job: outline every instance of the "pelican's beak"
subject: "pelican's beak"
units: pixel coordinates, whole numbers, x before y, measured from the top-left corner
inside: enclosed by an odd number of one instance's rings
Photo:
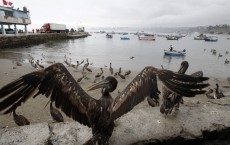
[[[93,85],[88,87],[88,91],[95,90],[95,89],[104,88],[108,86],[109,82],[108,80],[103,80],[99,82],[94,84]]]

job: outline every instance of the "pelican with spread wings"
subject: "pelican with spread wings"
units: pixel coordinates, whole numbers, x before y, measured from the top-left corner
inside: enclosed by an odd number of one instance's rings
[[[114,120],[129,112],[134,107],[148,97],[148,101],[151,106],[155,106],[158,102],[159,97],[159,93],[157,85],[157,79],[163,82],[164,85],[171,91],[183,96],[192,97],[198,94],[206,93],[202,89],[208,86],[204,81],[209,79],[206,77],[194,77],[182,74],[171,72],[173,71],[162,69],[158,69],[151,66],[145,67],[122,92],[114,99],[111,97],[110,93],[116,89],[118,81],[114,77],[110,76],[88,88],[90,90],[102,88],[102,95],[100,99],[96,100],[84,91],[63,64],[57,63],[50,66],[45,69],[29,73],[10,83],[0,89],[0,112],[6,114],[10,113],[24,102],[30,98],[35,98],[40,94],[50,98],[51,101],[54,102],[56,107],[61,109],[65,114],[82,124],[92,128],[93,137],[84,144],[95,144],[97,143],[102,145],[109,144],[109,138],[111,137],[114,127]]]

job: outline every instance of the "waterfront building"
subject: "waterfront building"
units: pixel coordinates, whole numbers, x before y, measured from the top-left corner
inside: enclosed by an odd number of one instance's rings
[[[25,31],[26,35],[28,32],[27,25],[32,23],[31,22],[29,12],[27,8],[25,7],[23,7],[23,10],[19,10],[19,7],[18,9],[14,9],[10,7],[6,7],[0,6],[0,26],[1,24],[0,34],[4,35],[9,34],[18,34],[17,24],[18,25],[24,25],[25,27],[24,33]],[[9,28],[11,27],[9,26],[14,25],[14,29]],[[4,28],[4,25],[8,25],[8,28]]]

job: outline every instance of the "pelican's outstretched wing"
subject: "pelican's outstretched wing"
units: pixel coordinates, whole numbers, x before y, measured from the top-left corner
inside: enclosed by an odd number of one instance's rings
[[[57,63],[50,66],[43,70],[33,72],[25,75],[16,80],[0,89],[0,112],[4,112],[6,114],[11,112],[19,106],[24,102],[31,97],[35,98],[37,95],[42,94],[50,98],[52,102],[54,101],[56,107],[61,109],[67,116],[71,117],[75,120],[82,124],[90,126],[86,115],[89,105],[96,105],[96,100],[89,96],[80,86],[65,67],[62,63]]]
[[[201,90],[197,90],[197,89],[201,89],[206,87],[209,85],[202,82],[209,79],[205,77],[194,77],[186,75],[175,73],[169,70],[157,69],[153,67],[146,67],[142,72],[138,74],[136,78],[125,88],[125,90],[120,93],[115,99],[110,108],[111,116],[111,121],[112,121],[118,118],[129,111],[136,105],[145,99],[146,96],[150,96],[151,98],[158,97],[157,79],[156,75],[157,76],[169,90],[183,96],[187,96],[191,97],[200,94],[204,93],[206,91]],[[194,82],[198,82],[195,85]]]

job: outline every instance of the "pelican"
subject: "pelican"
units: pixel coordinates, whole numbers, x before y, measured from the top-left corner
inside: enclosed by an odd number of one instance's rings
[[[223,97],[225,97],[225,96],[221,90],[219,90],[219,86],[217,82],[216,85],[216,89],[215,87],[214,97],[215,99],[219,99]]]
[[[134,56],[131,56],[130,59],[134,59]]]
[[[84,77],[84,72],[82,72],[82,77],[78,78],[77,81],[78,82],[80,82],[84,79],[85,75]]]
[[[95,78],[101,77],[101,76],[103,73],[103,68],[100,68],[101,72],[102,73],[97,73],[97,75],[95,75]]]
[[[128,70],[127,73],[126,71],[124,76],[126,76],[130,74],[131,74],[131,70]]]
[[[111,65],[112,65],[110,61],[110,71],[112,75],[113,73],[113,69]]]
[[[58,122],[64,122],[64,119],[62,115],[59,111],[60,110],[58,110],[52,106],[53,101],[52,103],[51,101],[50,106],[50,113],[53,119],[53,121]]]
[[[29,125],[30,123],[28,119],[22,115],[17,115],[15,111],[15,108],[13,111],[13,116],[15,123],[19,126]]]
[[[120,73],[118,73],[118,77],[119,75],[121,79],[125,79],[125,75],[123,75]]]
[[[163,88],[163,103],[160,108],[160,112],[167,115],[167,114],[171,114],[172,111],[175,105],[175,109],[178,110],[180,105],[183,101],[182,96],[183,98],[183,96],[173,93],[169,90],[164,87]],[[181,64],[180,69],[179,67],[178,73],[183,74],[187,71],[189,65],[187,61],[183,61]],[[198,71],[192,74],[190,75],[193,77],[203,77],[203,73],[202,71]],[[191,83],[192,86],[192,84],[196,85],[193,83]]]
[[[18,66],[22,66],[23,65],[19,62],[16,62],[17,67]]]
[[[122,92],[121,92],[114,100],[110,94],[112,92],[116,89],[118,82],[114,77],[110,76],[107,77],[103,80],[89,87],[88,91],[102,88],[102,95],[99,100],[95,99],[83,90],[63,64],[59,63],[56,63],[43,70],[36,71],[29,73],[6,85],[0,89],[0,113],[7,114],[11,112],[30,98],[35,98],[41,94],[48,98],[55,103],[56,108],[60,108],[65,114],[82,124],[92,128],[93,137],[85,143],[88,144],[98,144],[100,145],[109,144],[109,139],[112,135],[114,127],[114,120],[131,111],[135,106],[141,102],[148,96],[148,101],[152,101],[150,105],[154,106],[154,100],[159,98],[157,84],[157,80],[161,81],[169,90],[183,96],[192,97],[196,95],[205,93],[205,90],[198,90],[210,85],[202,82],[209,79],[206,77],[194,77],[187,75],[175,73],[169,70],[160,69],[150,66],[144,68]]]
[[[213,89],[208,88],[210,89],[204,94],[206,95],[208,99],[215,99],[213,95],[209,95],[212,93],[213,93]]]
[[[44,69],[44,66],[39,63],[39,60],[37,60],[36,64],[43,69]]]

